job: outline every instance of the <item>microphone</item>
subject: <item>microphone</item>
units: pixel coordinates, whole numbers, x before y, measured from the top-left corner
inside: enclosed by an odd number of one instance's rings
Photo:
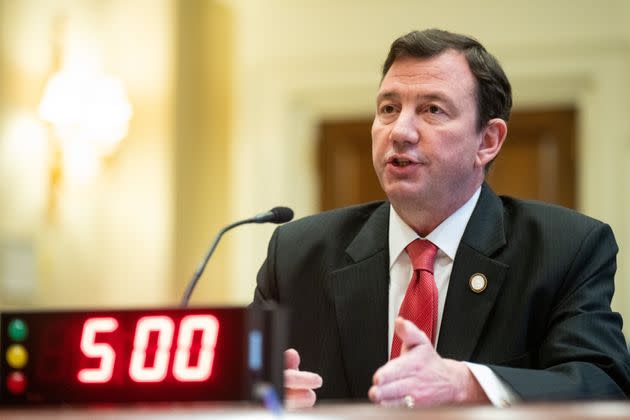
[[[266,212],[258,214],[251,219],[253,219],[252,223],[265,223],[269,222],[277,224],[284,223],[289,221],[293,219],[294,214],[291,208],[284,207],[276,207]]]
[[[182,298],[181,307],[185,308],[187,306],[193,291],[207,264],[210,258],[218,244],[223,234],[235,227],[245,224],[254,223],[272,223],[279,224],[287,222],[293,219],[294,214],[293,210],[287,207],[275,207],[266,212],[258,214],[250,218],[235,222],[222,228],[215,237],[209,249],[204,258],[189,282]]]

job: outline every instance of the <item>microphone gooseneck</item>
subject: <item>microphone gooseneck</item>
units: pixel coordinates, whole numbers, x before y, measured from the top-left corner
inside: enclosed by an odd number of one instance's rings
[[[291,208],[285,207],[275,207],[267,212],[261,213],[253,217],[232,223],[222,228],[215,237],[208,251],[189,282],[182,298],[181,307],[187,307],[192,293],[208,262],[219,242],[223,234],[235,227],[245,224],[254,223],[274,223],[278,224],[287,222],[293,219],[294,214]]]

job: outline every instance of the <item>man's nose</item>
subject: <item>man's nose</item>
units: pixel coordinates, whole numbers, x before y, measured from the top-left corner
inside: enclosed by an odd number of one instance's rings
[[[408,111],[400,113],[390,133],[390,139],[396,143],[418,143],[420,136],[418,128],[418,122],[417,117],[414,112]]]

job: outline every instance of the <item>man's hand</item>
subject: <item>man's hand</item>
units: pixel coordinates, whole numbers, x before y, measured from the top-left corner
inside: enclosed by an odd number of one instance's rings
[[[389,361],[375,372],[373,379],[373,384],[368,393],[369,398],[374,402],[386,405],[401,405],[411,398],[414,405],[433,405],[455,403],[489,403],[487,397],[471,372],[464,363],[442,358],[436,352],[426,334],[411,322],[400,317],[395,320],[395,333],[400,337],[402,344],[400,357]]]
[[[284,375],[285,397],[285,406],[288,408],[300,408],[311,407],[315,404],[316,398],[316,393],[312,390],[321,387],[323,381],[319,375],[311,372],[299,371],[300,356],[295,349],[289,349],[285,351],[285,368]]]

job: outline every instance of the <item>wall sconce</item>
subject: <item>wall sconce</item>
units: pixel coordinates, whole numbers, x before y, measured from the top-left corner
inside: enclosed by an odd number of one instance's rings
[[[97,165],[102,158],[110,157],[126,135],[132,114],[132,108],[121,81],[111,76],[86,69],[63,69],[51,77],[46,86],[39,108],[39,115],[45,121],[51,124],[55,135],[59,141],[64,157],[63,162],[73,168],[71,160],[75,158],[85,161],[94,160]],[[99,167],[95,167],[94,174]]]
[[[50,168],[50,197],[48,207],[49,219],[55,213],[58,191],[63,178],[74,183],[86,183],[97,175],[104,160],[113,154],[122,140],[126,137],[132,113],[132,108],[122,82],[114,77],[89,68],[78,67],[76,68],[63,68],[52,76],[47,83],[39,107],[39,117],[51,125],[53,136],[52,158]]]
[[[89,144],[98,156],[103,157],[111,155],[121,140],[126,136],[130,119],[132,115],[132,109],[121,81],[109,75],[68,70],[62,70],[51,77],[46,86],[39,110],[40,118],[52,124],[55,133],[64,144],[80,143]]]

